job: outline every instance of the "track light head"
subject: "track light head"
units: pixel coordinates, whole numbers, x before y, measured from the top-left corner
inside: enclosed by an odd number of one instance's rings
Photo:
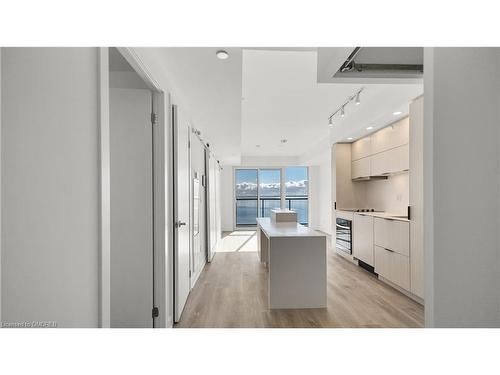
[[[341,107],[341,116],[342,118],[345,117],[345,107],[344,109],[345,105]]]
[[[360,92],[358,92],[356,96],[355,104],[358,105],[362,104],[361,103],[360,98]]]

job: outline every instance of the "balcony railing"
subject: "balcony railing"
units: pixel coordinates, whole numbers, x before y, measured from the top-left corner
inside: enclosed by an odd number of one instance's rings
[[[257,204],[258,200],[256,197],[244,197],[240,198],[236,198],[236,226],[256,226],[256,217],[269,217],[272,209],[279,208],[281,205],[281,201],[280,197],[260,197],[260,205]],[[296,211],[298,216],[298,222],[306,226],[308,223],[308,196],[298,196],[296,197],[285,197],[285,208]]]

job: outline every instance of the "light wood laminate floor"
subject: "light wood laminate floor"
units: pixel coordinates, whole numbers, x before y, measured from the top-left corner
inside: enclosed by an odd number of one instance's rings
[[[375,276],[344,259],[332,250],[328,250],[328,297],[327,308],[271,310],[267,308],[267,272],[265,267],[258,262],[255,231],[225,233],[221,250],[216,254],[212,263],[206,265],[190,295],[181,319],[175,327],[217,327],[221,328],[244,327],[250,328],[265,327],[281,327],[285,328],[302,327],[422,327],[424,322],[423,307],[396,290],[378,280]]]

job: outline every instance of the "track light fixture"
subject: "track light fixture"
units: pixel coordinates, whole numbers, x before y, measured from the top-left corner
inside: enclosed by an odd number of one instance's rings
[[[334,112],[328,118],[329,122],[329,126],[333,126],[333,118],[339,113],[340,113],[340,117],[343,118],[345,117],[345,108],[350,102],[355,101],[356,106],[357,105],[361,104],[360,97],[360,95],[364,89],[365,88],[361,88],[352,95],[346,99],[346,101]]]

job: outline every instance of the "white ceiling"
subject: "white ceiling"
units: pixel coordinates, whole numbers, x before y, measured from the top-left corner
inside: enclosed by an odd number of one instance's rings
[[[241,155],[240,149],[241,131],[241,48],[224,48],[229,54],[229,58],[225,60],[216,59],[216,51],[222,48],[161,48],[162,63],[174,87],[178,89],[185,103],[194,127],[202,130],[202,138],[209,143],[211,148],[222,163],[227,164],[239,163]]]
[[[366,84],[354,83],[346,84],[318,83],[317,50],[312,48],[302,49],[279,48],[257,49],[228,48],[229,56],[227,60],[216,59],[215,52],[220,48],[161,48],[159,54],[164,69],[186,105],[194,126],[202,130],[202,136],[210,145],[223,164],[238,164],[242,157],[297,157],[314,150],[315,146],[329,137],[334,141],[343,141],[348,137],[365,135],[367,124],[387,124],[394,120],[392,112],[399,108],[407,109],[409,101],[422,93],[422,84]],[[330,130],[327,117],[360,87],[364,87],[361,106],[348,106],[345,118]],[[349,48],[339,48],[339,52],[348,53]],[[281,144],[280,139],[288,139],[287,143]]]
[[[291,156],[301,155],[320,140],[328,136],[327,118],[334,107],[357,89],[360,85],[327,85],[317,84],[317,51],[281,51],[243,50],[243,75],[242,127],[242,155]],[[287,143],[281,144],[280,139],[287,139]]]
[[[359,83],[331,84],[317,83],[317,51],[273,51],[243,50],[243,65],[242,138],[241,143],[243,156],[300,156],[314,148],[330,135],[328,117],[352,95],[362,87],[364,91],[361,96],[362,103],[358,107],[353,103],[346,107],[346,116],[331,128],[333,138],[341,140],[351,136],[358,137],[362,135],[368,125],[379,126],[386,120],[386,125],[394,120],[392,113],[399,109],[405,111],[410,100],[421,94],[422,84],[371,84],[363,85]],[[280,139],[288,139],[287,143],[281,144]]]

